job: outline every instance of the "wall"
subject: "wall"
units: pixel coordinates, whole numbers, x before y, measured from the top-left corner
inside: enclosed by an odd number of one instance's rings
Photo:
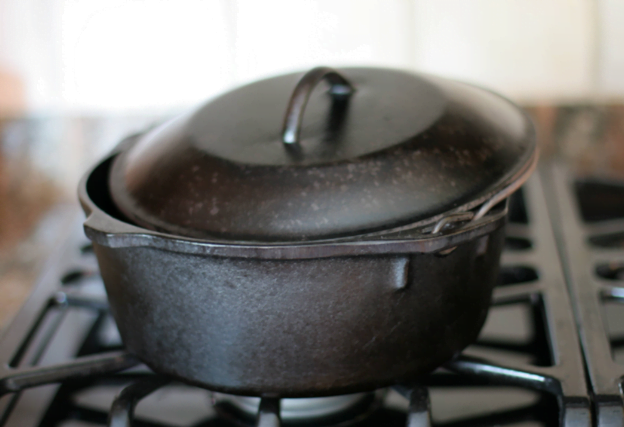
[[[102,112],[136,110],[166,110],[191,105],[236,85],[273,74],[308,68],[317,65],[377,65],[421,70],[458,78],[494,88],[521,102],[558,101],[568,102],[583,99],[621,99],[624,95],[624,51],[619,45],[624,38],[624,2],[618,0],[265,0],[0,0],[0,69],[22,78],[27,108],[32,111]]]

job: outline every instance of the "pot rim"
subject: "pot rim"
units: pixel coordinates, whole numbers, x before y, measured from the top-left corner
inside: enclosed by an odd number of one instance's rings
[[[106,157],[88,170],[81,179],[78,190],[80,202],[87,216],[84,226],[85,233],[94,243],[113,248],[136,247],[148,247],[193,255],[265,259],[302,259],[374,255],[388,255],[410,253],[436,253],[489,234],[505,224],[507,211],[507,202],[501,204],[510,194],[496,200],[505,190],[514,191],[524,183],[536,166],[538,155],[537,149],[525,166],[507,182],[503,191],[499,188],[483,197],[476,199],[445,213],[405,226],[372,233],[332,239],[296,242],[278,242],[274,243],[243,241],[231,241],[199,239],[150,230],[115,218],[94,202],[88,193],[87,184],[97,170],[104,167],[107,175],[115,157],[119,154],[129,137]],[[459,214],[472,212],[469,219],[457,227],[432,233],[436,225],[454,215],[462,219]],[[485,205],[490,205],[484,212],[474,213],[475,208],[481,207],[483,212]]]

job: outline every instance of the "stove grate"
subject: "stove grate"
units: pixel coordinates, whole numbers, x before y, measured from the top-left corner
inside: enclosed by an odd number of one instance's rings
[[[598,179],[575,179],[564,165],[557,164],[543,174],[549,183],[550,206],[553,217],[558,218],[555,225],[568,278],[568,283],[577,321],[591,387],[597,426],[624,426],[624,410],[622,388],[622,379],[624,375],[624,366],[614,360],[613,353],[619,346],[621,339],[609,332],[609,317],[605,311],[609,304],[624,304],[624,278],[621,274],[624,261],[624,184]],[[624,318],[615,319],[622,326]]]
[[[401,412],[391,405],[378,410],[357,425],[461,426],[509,425],[520,422],[529,422],[533,425],[592,426],[590,404],[576,327],[539,176],[533,176],[511,203],[511,219],[499,285],[496,289],[489,323],[477,343],[416,386],[398,387],[392,393],[409,398]],[[162,425],[133,417],[135,407],[150,396],[173,386],[168,379],[151,373],[132,356],[124,352],[120,342],[105,337],[110,318],[94,258],[81,233],[74,230],[73,236],[51,265],[34,292],[2,339],[0,349],[0,360],[6,363],[0,375],[0,426],[63,425],[68,420],[85,425],[137,426]],[[464,389],[464,396],[486,387],[502,391],[510,387],[537,391],[534,398],[516,407],[446,419],[435,408],[436,395]],[[530,334],[523,338],[504,336],[497,332],[495,317],[497,310],[518,307],[530,318]],[[107,411],[84,407],[72,397],[78,392],[98,384],[106,384],[124,387]],[[280,426],[280,400],[261,399],[255,425]],[[224,426],[232,424],[213,418],[202,418],[193,425]]]

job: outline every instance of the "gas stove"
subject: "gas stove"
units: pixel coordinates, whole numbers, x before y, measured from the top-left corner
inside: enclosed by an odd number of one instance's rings
[[[49,262],[36,288],[0,340],[0,426],[241,426],[249,425],[270,426],[478,426],[511,425],[534,426],[607,426],[624,425],[621,384],[624,367],[617,363],[624,360],[624,318],[617,304],[624,300],[624,248],[624,186],[613,183],[575,179],[562,165],[544,165],[510,201],[510,215],[500,277],[488,320],[477,342],[417,384],[406,384],[383,390],[341,396],[301,399],[254,398],[221,394],[179,383],[154,373],[125,351],[110,313],[92,249],[83,233],[78,211],[62,212],[74,218],[68,227],[68,240]]]

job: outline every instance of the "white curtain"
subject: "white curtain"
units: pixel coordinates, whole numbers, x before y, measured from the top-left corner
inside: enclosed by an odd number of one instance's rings
[[[521,101],[582,98],[602,91],[611,94],[624,93],[624,82],[606,79],[599,63],[614,63],[622,72],[624,61],[599,61],[596,51],[601,28],[597,28],[599,13],[611,15],[596,6],[595,0],[155,0],[0,0],[0,67],[21,77],[30,111],[88,112],[167,111],[192,105],[231,87],[265,76],[321,65],[370,65],[415,69],[454,77],[491,87]],[[611,17],[611,27],[623,28],[624,16],[619,20]],[[619,8],[614,0],[599,0],[613,8]]]

